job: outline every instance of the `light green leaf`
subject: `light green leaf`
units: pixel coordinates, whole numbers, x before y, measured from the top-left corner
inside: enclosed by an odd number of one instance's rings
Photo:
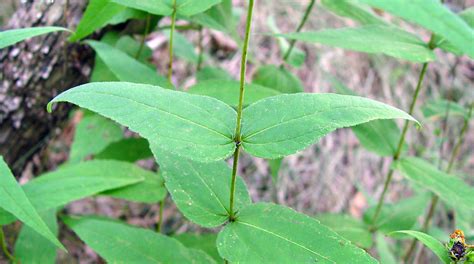
[[[397,58],[404,59],[415,62],[425,62],[435,60],[435,56],[432,50],[428,48],[427,44],[414,35],[393,26],[373,25],[351,28],[328,29],[319,31],[283,34],[278,34],[275,36],[281,36],[286,38],[315,43],[357,51],[378,54],[385,54]]]
[[[205,163],[201,163],[188,160],[163,152],[152,146],[157,160],[161,167],[166,186],[174,201],[181,212],[190,220],[204,227],[215,227],[224,224],[228,219],[229,214],[231,173],[231,170],[224,161]],[[234,206],[234,210],[238,210],[251,203],[251,200],[244,182],[238,177],[236,183]]]
[[[377,252],[379,256],[380,262],[384,264],[397,264],[396,258],[395,257],[391,251],[383,234],[379,232],[380,233],[376,233],[376,244]]]
[[[205,252],[215,260],[216,262],[220,263],[224,260],[220,256],[217,250],[216,243],[217,238],[217,234],[211,233],[205,234],[183,233],[172,237],[177,240],[187,247],[201,250]]]
[[[0,32],[0,49],[2,49],[9,46],[24,40],[37,36],[53,32],[60,31],[69,31],[68,29],[60,27],[34,27],[30,28],[26,28],[7,30]]]
[[[413,157],[406,157],[396,162],[394,167],[410,180],[431,191],[441,198],[441,200],[455,208],[464,208],[467,210],[472,210],[472,206],[474,203],[474,188],[463,181],[459,178],[441,171],[429,163],[419,158]]]
[[[286,62],[290,65],[294,67],[298,67],[302,66],[305,60],[306,56],[306,54],[300,49],[294,46],[290,54],[286,60]],[[272,33],[276,34],[281,33],[277,26],[273,16],[269,16],[267,20],[267,24],[270,29],[271,29]],[[278,41],[280,49],[281,54],[286,54],[287,50],[288,50],[290,45],[286,39],[282,38],[278,38]]]
[[[115,47],[122,51],[126,53],[131,57],[135,58],[135,57],[137,53],[140,49],[141,44],[137,41],[131,37],[127,35],[123,35],[125,36],[120,37],[114,45],[115,45]],[[155,66],[148,61],[151,57],[152,55],[152,51],[150,47],[147,46],[149,45],[144,44],[140,53],[140,56],[136,59],[139,61],[153,68],[155,68]],[[112,44],[106,43],[110,45]]]
[[[296,153],[314,143],[320,138],[337,129],[356,125],[379,119],[386,119],[401,118],[415,121],[412,117],[400,110],[379,102],[360,97],[334,94],[300,94],[281,95],[263,99],[245,108],[243,112],[242,129],[242,143],[245,150],[254,156],[273,159]]]
[[[147,15],[147,13],[140,10],[130,8],[126,8],[121,11],[112,17],[107,23],[112,25],[116,25],[125,22],[130,19],[145,19]]]
[[[283,158],[278,158],[280,159],[274,159],[268,160],[270,171],[272,178],[273,184],[277,184],[279,176],[279,172],[282,164]]]
[[[149,147],[149,144],[147,140],[142,138],[127,138],[110,144],[101,152],[94,156],[94,159],[108,159],[124,161],[133,162],[140,160],[149,158],[153,156]]]
[[[166,88],[172,88],[172,85],[167,81],[165,77],[161,76],[144,64],[134,59],[124,52],[107,44],[100,42],[89,40],[91,41],[86,41],[97,53],[97,54],[110,70],[119,80],[129,82],[149,84],[157,85]]]
[[[202,13],[197,14],[189,18],[189,20],[200,25],[227,33],[232,36],[236,36],[236,26],[237,20],[233,17],[232,6],[232,0],[224,0],[218,4],[213,6],[209,9]]]
[[[220,68],[206,66],[196,73],[196,78],[198,83],[214,79],[223,80],[235,80],[228,72]]]
[[[228,223],[218,236],[217,245],[220,255],[231,263],[346,263],[349,259],[351,263],[378,263],[363,250],[355,246],[341,236],[320,223],[315,219],[296,212],[289,208],[272,204],[259,203],[249,206],[240,211],[235,222]]]
[[[352,217],[348,215],[338,214],[321,214],[314,217],[317,219],[324,225],[330,228],[337,233],[346,239],[359,246],[363,248],[371,248],[373,243],[372,239],[372,235],[369,231],[369,227],[361,221]]]
[[[448,253],[447,249],[443,246],[443,244],[431,236],[421,232],[409,230],[404,230],[400,231],[393,232],[389,235],[400,234],[407,234],[415,238],[421,242],[427,247],[432,250],[432,252],[436,254],[441,261],[443,263],[447,264],[451,263],[451,260],[448,254]]]
[[[227,157],[234,151],[235,145],[233,138],[235,128],[236,112],[229,106],[217,99],[164,89],[155,86],[122,82],[105,82],[101,83],[90,83],[67,90],[56,97],[47,105],[50,111],[53,103],[58,102],[69,102],[98,113],[128,127],[164,150],[195,160],[206,161],[220,160]]]
[[[435,119],[439,119],[446,118],[446,113],[450,116],[456,116],[466,118],[468,118],[468,114],[465,108],[459,104],[455,102],[443,99],[438,99],[436,100],[430,100],[425,103],[421,108],[422,111],[425,118]]]
[[[442,5],[439,1],[429,0],[418,0],[414,1],[410,0],[398,0],[394,1],[376,0],[359,0],[362,2],[383,10],[422,26],[436,34],[442,36],[448,40],[451,44],[464,53],[468,54],[470,57],[474,57],[474,49],[473,40],[474,32],[465,21],[463,21],[460,17],[453,13],[446,7]]]
[[[461,51],[452,44],[447,40],[439,35],[435,35],[435,38],[434,43],[436,43],[436,46],[448,52],[450,52],[458,56],[464,55],[462,51]],[[464,10],[459,13],[458,12],[458,16],[462,18],[469,26],[472,29],[474,29],[474,7],[470,7],[470,8]]]
[[[69,39],[69,41],[76,41],[81,39],[87,36],[92,33],[96,30],[103,27],[108,24],[111,19],[112,19],[118,14],[124,11],[126,7],[113,3],[109,0],[91,0],[88,5],[80,22],[79,23],[75,32]]]
[[[121,127],[116,123],[99,115],[95,115],[86,116],[80,121],[76,127],[74,138],[71,148],[69,160],[70,163],[77,163],[81,161],[89,155],[98,153],[107,147],[111,143],[119,140],[123,138],[123,133]]]
[[[165,198],[167,192],[164,185],[164,181],[161,175],[157,173],[147,173],[143,175],[144,177],[144,181],[123,187],[106,191],[100,194],[130,201],[146,203],[157,203]]]
[[[193,256],[194,251],[189,250],[180,243],[174,239],[146,229],[131,226],[115,220],[96,217],[72,217],[64,217],[62,221],[70,228],[90,247],[109,263],[203,263],[204,260],[214,264],[213,258],[197,259]]]
[[[201,82],[189,88],[188,92],[192,94],[196,94],[209,96],[220,100],[233,107],[237,107],[239,102],[239,97],[240,85],[238,81],[230,80],[221,80],[215,79]],[[244,101],[244,105],[248,105],[253,103],[261,99],[272,96],[281,94],[277,91],[260,85],[254,84],[246,84]]]
[[[336,14],[336,15],[349,18],[359,22],[360,24],[364,25],[375,24],[379,24],[386,25],[387,23],[368,8],[352,0],[336,0],[338,1],[330,0],[322,0],[321,3],[324,8]]]
[[[253,83],[261,85],[273,89],[282,93],[294,93],[303,92],[304,90],[303,86],[299,78],[294,75],[286,69],[281,67],[278,67],[274,65],[267,65],[259,68],[255,73],[253,77]]]
[[[29,197],[20,186],[11,172],[4,160],[2,156],[0,156],[0,207],[12,214],[25,224],[51,242],[57,247],[63,250],[66,250],[39,215],[33,204],[30,201]]]
[[[141,10],[154,14],[158,15],[167,16],[171,16],[173,9],[173,0],[142,0],[138,1],[132,0],[112,0],[113,2],[118,3],[122,5]],[[219,3],[222,0],[176,0],[176,7],[178,15],[187,16],[191,16],[205,11],[210,8],[214,5]]]
[[[15,243],[15,259],[24,264],[52,264],[56,263],[56,247],[29,227],[25,225],[26,226],[22,226],[21,230]],[[51,209],[40,214],[47,225],[56,237],[58,234],[58,226],[56,216],[56,209]]]
[[[383,205],[379,216],[374,226],[377,230],[383,233],[388,233],[402,229],[412,229],[417,220],[424,210],[429,200],[429,195],[425,194],[421,194],[405,199],[401,200],[393,204],[385,204]],[[372,224],[373,215],[375,211],[375,206],[367,210],[364,216],[364,220],[368,226]]]
[[[198,61],[198,56],[195,51],[193,44],[183,35],[178,32],[174,32],[173,50],[173,54],[178,57],[188,62],[195,63],[199,62]],[[169,41],[170,31],[171,30],[163,30],[163,33],[167,38]]]

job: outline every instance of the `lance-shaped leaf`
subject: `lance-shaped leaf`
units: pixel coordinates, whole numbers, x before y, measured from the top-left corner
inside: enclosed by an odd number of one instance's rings
[[[199,59],[199,58],[195,51],[194,46],[184,35],[178,32],[174,32],[173,37],[174,35],[173,46],[173,54],[178,57],[188,62],[193,63],[197,63]],[[170,34],[170,30],[163,30],[163,34],[169,39]]]
[[[69,102],[98,113],[128,127],[153,143],[168,152],[172,152],[191,159],[206,161],[218,160],[226,158],[234,151],[235,145],[233,135],[235,128],[236,112],[228,105],[216,99],[208,97],[188,94],[183,92],[172,91],[155,86],[122,82],[104,82],[102,83],[90,83],[76,87],[62,93],[52,100],[47,106],[50,111],[53,102]]]
[[[435,35],[435,39],[434,42],[436,46],[448,52],[450,52],[458,56],[460,56],[464,54],[464,52],[460,50],[452,44],[446,39],[439,35]],[[458,16],[462,19],[468,24],[470,28],[474,30],[474,7],[470,7],[458,13]]]
[[[110,144],[101,152],[94,156],[94,159],[108,159],[124,161],[133,162],[143,159],[149,158],[153,156],[149,147],[149,144],[147,140],[142,138],[128,138],[118,141],[114,142]]]
[[[213,6],[209,9],[202,13],[194,15],[188,19],[193,22],[201,25],[205,27],[210,28],[224,32],[230,35],[235,39],[236,31],[236,26],[237,21],[236,17],[232,11],[232,0],[222,0],[222,2],[218,4]]]
[[[142,0],[138,1],[134,0],[113,0],[113,2],[126,6],[145,11],[153,14],[166,16],[170,16],[173,11],[173,0]],[[176,0],[176,6],[177,14],[183,16],[191,16],[205,11],[215,5],[221,2],[221,0]]]
[[[134,184],[119,188],[106,191],[100,194],[103,195],[126,200],[130,201],[148,203],[157,203],[165,198],[167,192],[164,185],[164,181],[161,175],[157,173],[147,173],[143,175],[144,177],[144,181]]]
[[[312,144],[325,135],[339,128],[348,127],[379,119],[388,119],[401,118],[415,121],[411,116],[400,110],[379,102],[360,97],[334,94],[301,94],[281,95],[272,97],[261,100],[245,108],[243,112],[242,131],[242,138],[243,148],[249,153],[258,157],[273,159],[296,153]]]
[[[255,73],[253,77],[253,83],[261,85],[283,93],[294,93],[303,92],[304,90],[301,80],[286,69],[278,67],[274,65],[265,65],[267,66],[260,67]]]
[[[442,263],[448,264],[452,263],[447,250],[440,241],[439,241],[427,234],[421,232],[409,230],[404,230],[400,231],[393,232],[389,235],[402,234],[406,234],[411,236],[415,238],[421,242],[427,247],[434,253],[436,254]]]
[[[161,167],[166,186],[174,201],[182,213],[190,220],[204,227],[215,227],[225,223],[228,219],[229,215],[231,174],[231,170],[226,163],[222,161],[206,163],[201,163],[177,157],[168,153],[163,152],[152,146],[152,148],[157,160]],[[251,200],[246,187],[242,179],[238,177],[236,183],[234,206],[234,210],[238,210],[251,203]]]
[[[228,80],[219,80],[210,80],[201,82],[189,88],[188,92],[192,94],[206,95],[207,96],[213,97],[228,104],[233,107],[237,107],[239,102],[239,93],[240,85],[238,81]],[[260,85],[254,84],[246,84],[246,87],[244,99],[244,106],[255,102],[261,99],[272,96],[279,95],[280,92]]]
[[[373,243],[372,239],[372,235],[369,231],[369,227],[363,222],[348,215],[338,214],[322,214],[314,217],[321,222],[321,224],[325,225],[346,239],[359,246],[365,248],[371,248]]]
[[[223,69],[215,67],[211,67],[207,66],[203,67],[200,71],[196,73],[196,78],[198,83],[205,81],[218,79],[216,80],[235,80],[228,72]]]
[[[28,198],[28,197],[18,183],[5,162],[2,156],[0,156],[0,207],[15,216],[26,225],[30,227],[56,246],[64,250],[65,249],[40,216],[35,208]]]
[[[36,232],[31,228],[25,225],[21,229],[20,233],[15,243],[15,257],[20,263],[29,264],[52,264],[56,263],[56,247],[50,243],[43,237]],[[56,209],[50,209],[52,210],[45,211],[40,214],[45,222],[55,235],[58,236],[58,226],[56,216]]]
[[[363,250],[355,246],[350,242],[313,218],[296,212],[289,208],[272,204],[261,203],[248,206],[240,211],[235,221],[228,224],[218,235],[217,244],[220,255],[231,263],[348,263],[378,263]]]
[[[323,7],[339,16],[346,17],[354,20],[364,25],[371,24],[386,24],[386,22],[379,17],[373,12],[368,8],[354,1],[350,0],[340,0],[336,1],[332,0],[322,0],[321,3]]]
[[[421,107],[424,117],[432,119],[439,119],[446,118],[447,115],[451,117],[452,116],[456,116],[466,118],[468,118],[468,114],[465,108],[461,105],[456,102],[443,99],[436,100],[429,100]]]
[[[290,53],[285,61],[290,65],[294,67],[301,67],[303,64],[306,58],[306,54],[300,49],[294,46],[291,53]],[[272,33],[277,34],[281,33],[275,21],[274,16],[269,16],[267,19],[267,24],[270,29]],[[282,38],[278,38],[278,41],[280,49],[280,53],[284,56],[288,50],[290,46],[289,42],[286,39]]]
[[[215,263],[213,259],[200,251],[197,255],[196,252],[185,247],[176,240],[150,230],[131,226],[116,220],[96,217],[80,217],[74,216],[63,218],[64,223],[70,228],[89,246],[109,263]]]
[[[360,0],[362,2],[377,8],[384,10],[409,21],[420,25],[438,35],[442,36],[458,49],[464,53],[468,54],[470,57],[474,57],[474,47],[473,42],[474,30],[470,28],[468,24],[462,19],[440,3],[440,1],[426,0],[416,0],[418,1],[406,0],[386,1],[384,0]]]
[[[68,29],[60,27],[34,27],[30,28],[26,28],[7,30],[0,32],[0,50],[6,47],[27,39],[33,37],[53,32],[60,31],[69,31]]]
[[[404,59],[415,62],[425,62],[435,60],[434,52],[428,48],[427,44],[414,35],[398,28],[392,26],[374,25],[368,25],[352,28],[327,29],[319,31],[283,34],[278,34],[275,36],[282,36],[286,38],[315,43],[357,51],[369,53],[382,54],[388,55],[397,58]]]
[[[177,240],[187,247],[201,250],[205,252],[210,256],[214,258],[215,261],[219,263],[223,261],[218,252],[216,246],[217,234],[213,233],[203,234],[183,233],[172,237]]]
[[[467,210],[472,210],[472,206],[474,203],[474,188],[463,181],[459,178],[441,171],[434,166],[420,158],[412,157],[406,157],[396,162],[394,166],[398,170],[406,177],[410,180],[431,191],[437,195],[446,203],[456,208],[464,208]]]
[[[102,61],[106,64],[109,69],[119,80],[128,82],[150,84],[157,85],[166,88],[172,88],[172,85],[162,76],[158,75],[155,71],[144,64],[138,61],[119,49],[102,42],[94,41],[86,41],[96,52]]]

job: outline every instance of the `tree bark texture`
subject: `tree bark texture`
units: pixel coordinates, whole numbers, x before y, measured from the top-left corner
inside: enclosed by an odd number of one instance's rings
[[[49,101],[59,93],[71,87],[87,82],[90,74],[93,55],[90,49],[75,43],[66,43],[68,33],[60,32],[36,37],[6,48],[0,51],[0,155],[4,156],[7,163],[18,176],[22,171],[27,161],[45,145],[52,134],[53,130],[67,117],[70,106],[63,104],[58,105],[52,114],[47,113],[46,106]],[[65,19],[64,14],[66,0],[36,0],[34,1],[22,1],[17,10],[11,18],[6,28],[10,29],[40,26],[63,26],[74,30],[81,17],[88,1],[82,0],[70,0],[68,6]]]

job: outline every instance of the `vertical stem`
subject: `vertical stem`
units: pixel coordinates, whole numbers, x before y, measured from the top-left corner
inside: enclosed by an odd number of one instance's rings
[[[176,17],[177,10],[176,5],[176,0],[173,0],[173,10],[171,20],[171,26],[169,40],[169,54],[170,60],[169,65],[168,76],[168,80],[171,84],[172,83],[173,55],[173,43],[175,27]]]
[[[315,0],[311,0],[306,9],[302,19],[296,30],[296,32],[300,32],[306,22],[313,7],[315,2]],[[291,53],[293,49],[296,42],[296,40],[294,39],[290,41],[290,43],[289,47],[283,57],[283,61],[286,61]]]
[[[381,210],[381,208],[384,202],[386,193],[387,193],[388,187],[392,179],[394,171],[393,169],[389,169],[386,179],[384,183],[384,187],[382,193],[380,197],[373,217],[371,222],[372,224],[372,230],[375,225]],[[418,82],[410,106],[408,113],[412,116],[414,109],[421,87],[425,74],[427,69],[428,63],[424,63],[418,79]],[[405,121],[401,136],[399,140],[397,148],[395,153],[393,157],[393,161],[397,161],[399,159],[409,125],[409,121]]]
[[[163,222],[163,214],[164,204],[166,197],[166,195],[159,203],[159,219],[158,219],[156,232],[159,233],[161,233]]]
[[[64,35],[63,54],[64,59],[64,63],[62,68],[62,72],[63,76],[67,76],[68,58],[67,50],[68,46],[67,35]],[[63,11],[63,26],[66,28],[68,28],[67,16],[69,11],[69,0],[66,0],[65,3]],[[64,77],[61,81],[61,85],[65,88],[65,79]]]
[[[198,45],[199,52],[198,57],[198,59],[196,71],[198,71],[201,69],[203,60],[203,29],[201,25],[199,28]]]
[[[237,170],[238,163],[239,153],[241,142],[241,124],[243,104],[244,99],[246,67],[248,46],[249,44],[250,33],[252,18],[253,8],[254,4],[254,0],[249,0],[249,5],[247,14],[246,27],[245,37],[241,60],[240,77],[240,83],[239,104],[237,110],[236,128],[234,138],[236,144],[236,148],[234,152],[234,156],[232,174],[231,183],[230,202],[229,221],[235,221],[234,203],[235,185]]]
[[[135,59],[138,59],[140,56],[144,46],[146,38],[150,31],[151,17],[151,16],[148,12],[146,19],[146,23],[145,28],[140,44],[139,48],[136,54],[135,55]]]
[[[13,263],[15,263],[15,260],[11,253],[9,252],[7,244],[5,238],[3,230],[3,227],[0,226],[0,246],[4,254],[8,259],[9,260]]]
[[[458,156],[461,146],[468,128],[470,118],[472,114],[474,103],[471,103],[469,112],[468,116],[464,120],[463,126],[460,132],[460,134],[451,154],[446,172],[446,173],[450,173],[453,167],[455,158]],[[422,227],[422,232],[427,232],[429,228],[431,220],[434,215],[435,211],[439,198],[437,195],[433,195],[432,197],[427,215],[424,220]],[[417,240],[413,239],[406,254],[405,253],[404,260],[405,262],[409,261],[415,249],[417,244]]]

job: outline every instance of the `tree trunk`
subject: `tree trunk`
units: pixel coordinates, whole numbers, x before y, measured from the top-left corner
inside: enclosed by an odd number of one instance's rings
[[[65,104],[58,105],[53,114],[47,114],[46,109],[47,103],[59,93],[71,87],[84,83],[88,80],[91,69],[92,59],[92,51],[76,43],[65,43],[68,33],[53,33],[47,35],[36,37],[9,47],[0,51],[0,72],[1,76],[0,89],[0,155],[4,156],[7,163],[18,176],[22,171],[27,161],[45,145],[56,127],[67,118],[70,107]],[[29,1],[20,5],[7,26],[8,29],[51,25],[68,27],[74,29],[79,21],[88,1],[80,0],[70,0],[66,14],[68,26],[65,25],[64,13],[65,1],[41,1]]]

